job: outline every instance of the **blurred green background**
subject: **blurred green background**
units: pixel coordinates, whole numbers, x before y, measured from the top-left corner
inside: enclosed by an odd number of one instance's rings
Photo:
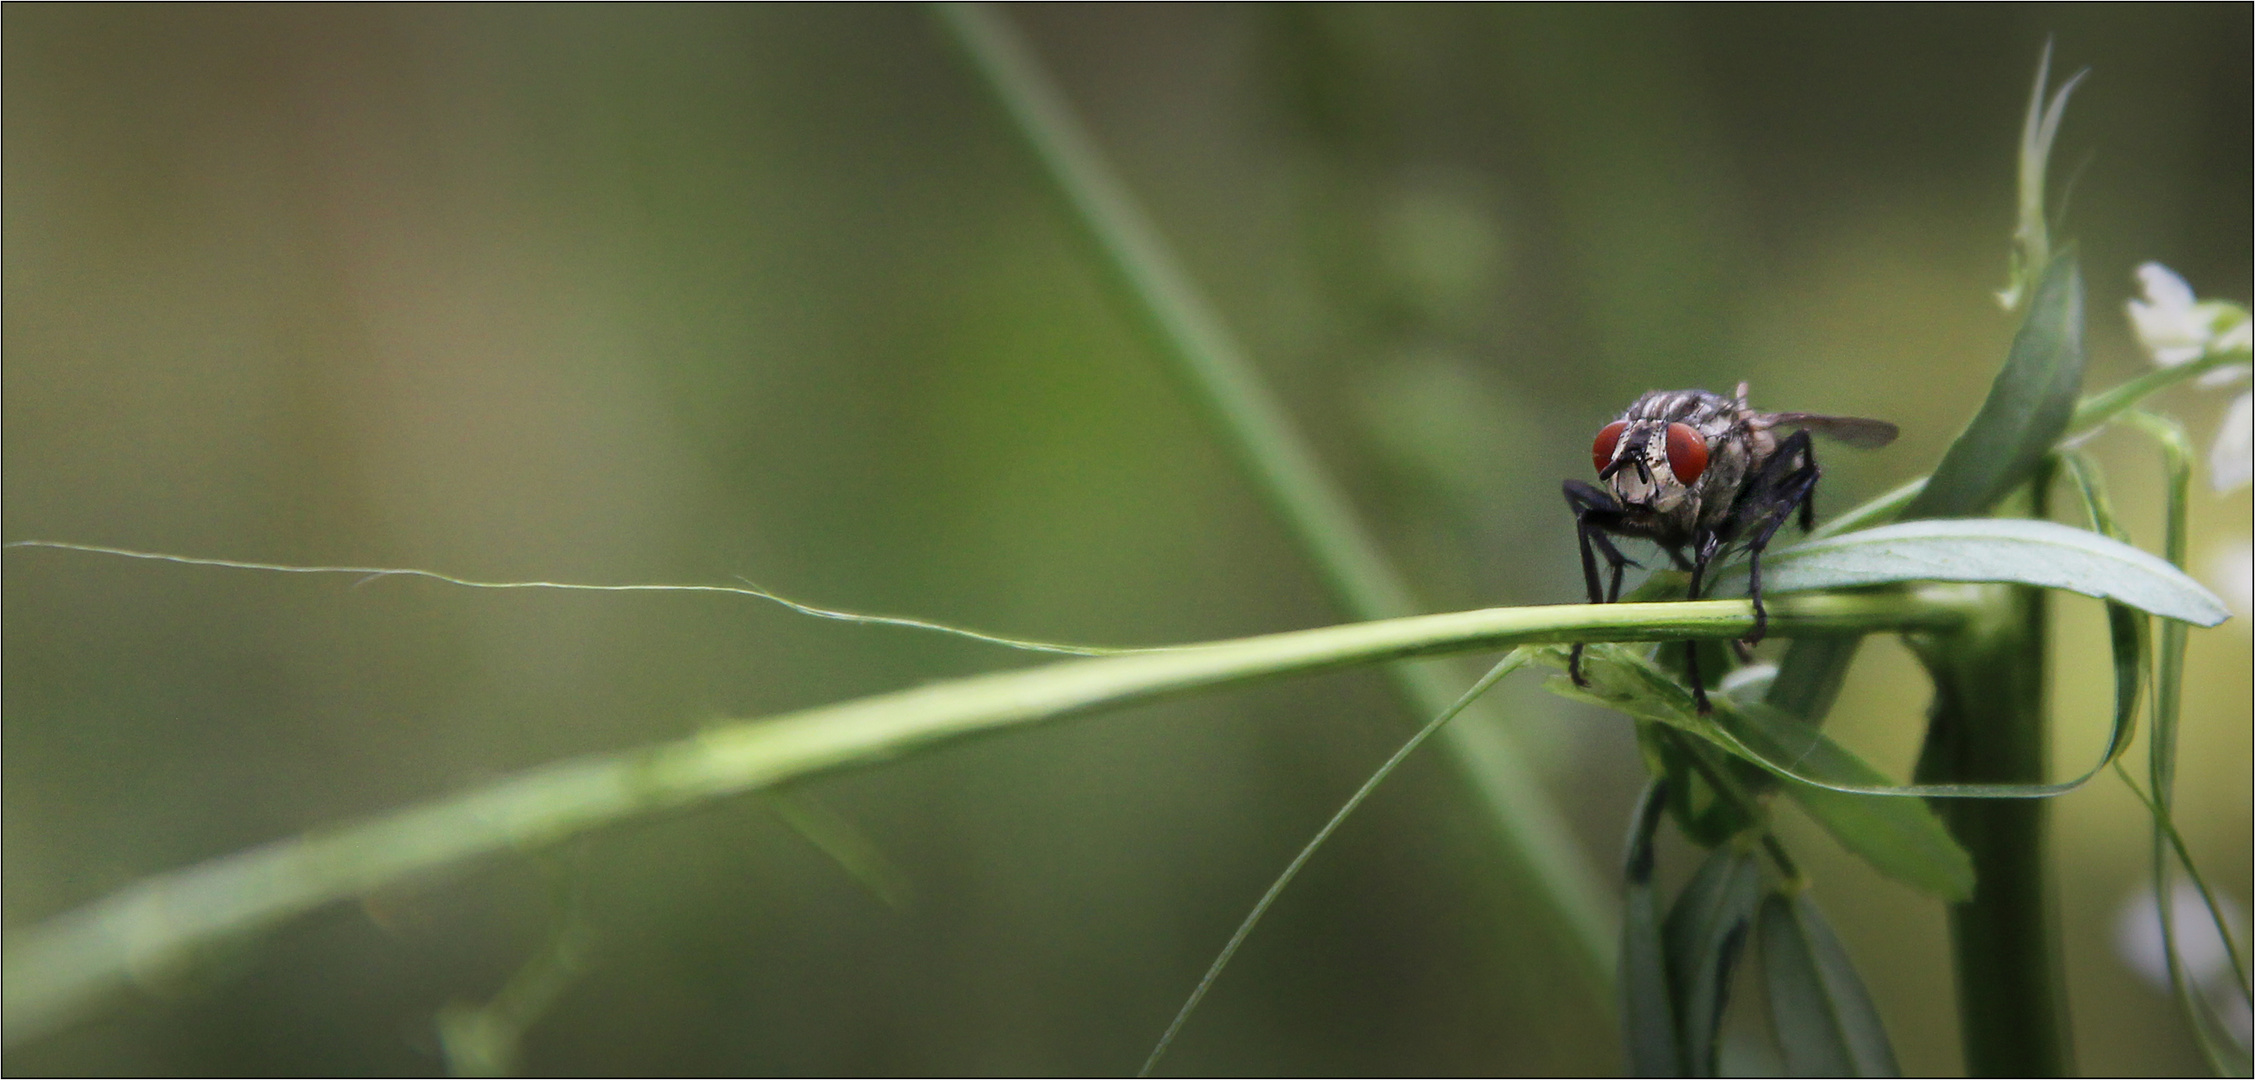
[[[1335,622],[1316,580],[1162,368],[950,42],[914,7],[9,8],[4,24],[4,534],[280,562],[422,567],[483,579],[759,583],[807,600],[1052,638],[1131,644],[1207,639]],[[1752,382],[1757,405],[1889,417],[1906,433],[1883,453],[1828,456],[1822,512],[1925,472],[1979,402],[2013,328],[2000,309],[2017,131],[2039,49],[2093,73],[2068,110],[2055,173],[2090,279],[2094,387],[2145,368],[2120,314],[2137,262],[2165,261],[2204,295],[2246,302],[2250,286],[2250,8],[2041,6],[1967,8],[1012,7],[1107,152],[1435,609],[1580,599],[1561,478],[1585,474],[1590,433],[1644,389]],[[400,1073],[442,1069],[434,1012],[490,997],[546,934],[550,862],[572,869],[598,940],[595,966],[526,1037],[531,1073],[1115,1073],[1132,1070],[1249,903],[1412,723],[1372,672],[1197,697],[970,743],[797,788],[884,851],[909,891],[889,906],[752,798],[599,832],[553,856],[511,856],[299,919],[63,1033],[10,1051],[10,1073]],[[11,932],[152,873],[469,786],[557,757],[677,737],[706,725],[1034,661],[930,634],[811,621],[747,599],[511,593],[197,569],[19,548],[5,556],[4,902]],[[1590,1073],[1620,1068],[1607,1001],[1582,982],[1452,772],[1427,755],[1384,788],[1282,900],[1181,1040],[1166,1068],[1187,1073]],[[2106,780],[2057,802],[2055,836],[2081,1065],[2091,1073],[2184,1073],[2200,1066],[2173,1006],[2117,958],[2113,922],[2148,870],[2144,815]],[[2250,895],[2248,498],[2195,489],[2193,571],[2235,596],[2239,619],[2193,636],[2181,792],[2184,831],[2234,906]],[[1796,817],[1786,825],[1915,1073],[1958,1069],[1940,907],[1869,872]],[[1611,866],[1641,773],[1625,719],[1550,699],[1527,677],[1498,693],[1598,866]],[[1900,777],[1916,747],[1927,691],[1908,653],[1889,641],[1865,649],[1833,729]],[[2097,604],[2059,603],[2057,767],[2081,769],[2104,740],[2105,636]],[[2139,542],[2158,543],[2157,464],[2147,444],[2110,434],[2096,445]],[[2185,387],[2164,400],[2206,446],[2227,398]]]

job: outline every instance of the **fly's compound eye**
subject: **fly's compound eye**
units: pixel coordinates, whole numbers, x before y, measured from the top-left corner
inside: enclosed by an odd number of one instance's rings
[[[1677,479],[1686,486],[1694,483],[1704,471],[1710,457],[1705,441],[1694,428],[1682,423],[1671,423],[1666,430],[1667,454],[1671,469]]]
[[[1612,461],[1620,439],[1627,426],[1626,421],[1615,421],[1606,426],[1598,433],[1592,448],[1594,465],[1601,473]]]

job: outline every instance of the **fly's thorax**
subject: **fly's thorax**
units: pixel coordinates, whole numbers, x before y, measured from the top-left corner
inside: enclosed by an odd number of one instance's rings
[[[1757,435],[1741,424],[1709,439],[1710,456],[1708,466],[1694,487],[1699,496],[1700,508],[1695,520],[1700,527],[1719,530],[1730,516],[1738,493],[1753,471],[1769,455],[1756,444],[1764,442],[1774,443],[1765,431]]]

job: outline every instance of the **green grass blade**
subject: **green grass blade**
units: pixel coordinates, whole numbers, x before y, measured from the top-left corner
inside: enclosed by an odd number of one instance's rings
[[[2189,850],[2180,832],[2122,765],[2117,763],[2114,770],[2131,792],[2149,812],[2154,814],[2156,822],[2171,848],[2183,862],[2188,876],[2202,897],[2212,923],[2225,950],[2242,996],[2255,999],[2255,991],[2250,991],[2250,980],[2244,951],[2205,878],[2191,858]]]
[[[1368,620],[1406,616],[1421,609],[1287,413],[1073,116],[1071,108],[1006,19],[984,4],[937,4],[937,16],[993,93],[1139,322],[1263,498],[1312,562],[1336,604],[1352,618]],[[1566,929],[1593,985],[1609,983],[1613,969],[1612,894],[1525,762],[1526,756],[1503,726],[1473,722],[1444,728],[1442,747],[1473,788],[1511,856],[1523,863],[1541,901]],[[1428,717],[1446,707],[1456,694],[1446,674],[1415,666],[1397,666],[1387,673],[1411,714]]]
[[[1208,688],[1414,656],[1488,650],[1533,642],[1676,639],[1741,636],[1751,630],[1751,607],[1740,600],[1689,603],[1586,605],[1472,611],[1339,626],[1111,657],[1059,661],[1043,666],[944,682],[765,719],[721,725],[689,739],[557,762],[455,795],[151,877],[74,911],[8,933],[0,1001],[9,1043],[44,1033],[91,1010],[107,993],[221,943],[314,908],[477,857],[544,845],[634,816],[670,810],[827,771],[872,765],[950,741]],[[1964,612],[1944,601],[1900,595],[1780,598],[1770,617],[1780,633],[1942,629],[1962,624]]]
[[[1525,664],[1529,651],[1520,647],[1498,662],[1454,703],[1430,721],[1389,757],[1327,821],[1271,884],[1241,922],[1165,1030],[1137,1073],[1140,1078],[1150,1076],[1204,997],[1272,905],[1329,837],[1419,746],[1504,677]]]
[[[2163,623],[2155,666],[2153,722],[2149,758],[2150,810],[2154,819],[2153,884],[2168,975],[2181,1009],[2211,1067],[2227,1075],[2245,1074],[2247,1055],[2216,1027],[2178,956],[2174,911],[2174,869],[2180,865],[2197,884],[2212,919],[2221,928],[2226,923],[2175,829],[2173,796],[2187,628],[2178,623]],[[2170,563],[2182,567],[2188,550],[2188,516],[2192,447],[2183,427],[2171,419],[2132,410],[2121,418],[2154,438],[2163,452],[2167,497],[2163,548]],[[2232,956],[2235,975],[2240,973],[2239,961],[2228,930],[2219,930]]]

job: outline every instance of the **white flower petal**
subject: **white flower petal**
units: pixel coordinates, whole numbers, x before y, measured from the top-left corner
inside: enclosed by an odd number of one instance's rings
[[[2196,302],[2193,291],[2183,278],[2164,265],[2152,260],[2137,267],[2136,273],[2148,304],[2159,308],[2188,309]]]
[[[2197,984],[2230,977],[2229,953],[2197,888],[2184,880],[2173,882],[2171,903],[2178,956],[2187,975]],[[2115,922],[2115,942],[2119,958],[2156,988],[2168,992],[2170,983],[2162,942],[2158,905],[2149,886],[2138,889],[2118,911]],[[2241,929],[2236,906],[2220,896],[2222,914],[2236,935]]]
[[[2148,262],[2138,267],[2137,274],[2145,294],[2144,300],[2131,300],[2125,305],[2137,337],[2156,363],[2163,366],[2175,366],[2191,361],[2202,354],[2213,336],[2213,318],[2198,309],[2192,289],[2181,277],[2158,262]]]
[[[2250,483],[2255,477],[2255,394],[2242,393],[2230,406],[2220,427],[2211,452],[2210,467],[2212,485],[2217,492],[2228,492]]]
[[[2192,308],[2170,309],[2143,304],[2135,300],[2128,302],[2127,311],[2137,337],[2154,362],[2165,367],[2177,366],[2197,358],[2204,352],[2210,335],[2203,322],[2195,318]]]

